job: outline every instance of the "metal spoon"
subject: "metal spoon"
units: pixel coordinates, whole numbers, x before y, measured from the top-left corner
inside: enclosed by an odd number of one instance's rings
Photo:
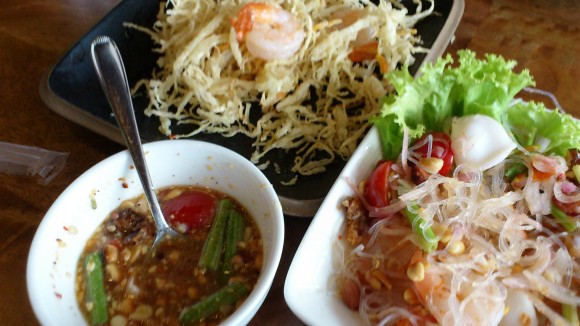
[[[153,250],[163,237],[180,235],[170,227],[164,217],[155,193],[146,164],[133,108],[127,77],[120,53],[116,45],[113,40],[106,36],[97,36],[91,44],[91,52],[93,64],[99,79],[101,85],[112,108],[135,166],[138,175],[143,187],[145,196],[155,223],[156,231],[156,235],[152,248]]]

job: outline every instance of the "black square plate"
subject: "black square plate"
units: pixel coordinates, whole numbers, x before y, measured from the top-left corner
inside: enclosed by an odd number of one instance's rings
[[[90,44],[97,35],[108,35],[116,42],[122,55],[130,85],[134,85],[139,79],[148,78],[156,67],[157,55],[151,51],[154,45],[149,36],[144,33],[123,27],[123,22],[131,22],[143,26],[152,26],[161,5],[159,0],[123,0],[72,47],[55,65],[45,77],[40,86],[41,97],[52,110],[66,118],[114,141],[123,143],[123,139],[93,69],[90,53]],[[291,166],[287,162],[293,162],[293,154],[278,150],[266,158],[281,165],[281,173],[275,173],[272,163],[264,172],[275,188],[281,200],[285,213],[294,216],[312,217],[346,162],[339,161],[327,166],[327,172],[308,177],[300,176],[298,182],[292,186],[283,186],[280,182],[289,180],[294,176],[288,172]],[[411,68],[411,72],[415,73],[423,63],[433,61],[442,54],[449,43],[463,13],[464,4],[462,0],[435,0],[435,9],[436,13],[419,22],[416,27],[425,47],[430,49],[430,53],[418,55],[415,63]],[[143,112],[148,103],[147,97],[138,95],[133,98],[139,130],[144,143],[167,138],[158,131],[159,121],[157,117],[146,117]],[[217,135],[202,134],[192,138],[218,144],[229,148],[248,158],[252,153],[251,140],[242,135],[228,138]],[[413,1],[402,1],[409,4]]]

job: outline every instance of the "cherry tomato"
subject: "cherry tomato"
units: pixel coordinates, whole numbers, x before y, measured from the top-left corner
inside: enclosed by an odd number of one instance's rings
[[[177,228],[180,224],[186,226],[188,230],[201,228],[210,226],[213,220],[215,213],[217,200],[215,196],[207,192],[200,190],[193,189],[184,192],[179,195],[178,196],[167,201],[162,204],[162,210],[168,222],[172,227]]]
[[[377,207],[381,207],[388,206],[390,202],[388,195],[390,188],[388,183],[388,179],[393,161],[381,161],[371,175],[368,180],[365,189],[365,198],[370,205]]]
[[[450,137],[446,134],[442,132],[431,132],[423,135],[416,143],[418,143],[426,139],[431,134],[433,138],[433,143],[432,147],[431,156],[432,157],[438,158],[443,160],[443,165],[438,172],[441,175],[447,175],[450,171],[452,167],[453,161],[453,152],[451,148],[451,142]],[[428,149],[428,142],[426,144],[415,150],[415,152],[421,154],[422,157],[427,157]]]

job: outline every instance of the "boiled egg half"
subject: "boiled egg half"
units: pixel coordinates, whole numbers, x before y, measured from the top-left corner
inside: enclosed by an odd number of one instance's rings
[[[452,122],[451,140],[452,140],[451,146],[453,151],[456,164],[465,166],[468,169],[474,171],[481,171],[486,170],[496,165],[501,162],[516,148],[516,144],[509,136],[501,124],[494,119],[485,115],[471,115],[467,116],[454,118]]]

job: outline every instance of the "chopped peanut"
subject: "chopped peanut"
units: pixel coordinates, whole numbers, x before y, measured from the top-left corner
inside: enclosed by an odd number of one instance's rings
[[[530,326],[532,322],[530,317],[529,316],[529,315],[522,313],[520,316],[520,325],[525,326]]]
[[[116,315],[111,318],[110,323],[111,326],[123,326],[127,325],[128,321],[127,320],[124,316],[120,315]]]
[[[105,268],[106,271],[110,278],[110,280],[117,282],[121,279],[121,275],[119,270],[116,264],[107,264]]]
[[[118,259],[119,255],[119,251],[117,247],[111,244],[107,244],[105,247],[105,258],[106,262],[112,263],[116,263]]]
[[[382,286],[380,281],[372,275],[370,271],[367,271],[365,274],[365,279],[370,286],[374,289],[377,290],[381,289],[381,285]]]
[[[149,318],[153,315],[153,310],[151,306],[143,304],[143,305],[138,306],[133,313],[129,315],[129,318],[134,320],[143,321]]]
[[[410,259],[409,263],[412,264],[414,264],[418,262],[423,260],[423,252],[421,249],[417,249],[413,254]]]
[[[429,157],[425,158],[422,158],[419,160],[419,164],[422,169],[431,174],[434,174],[438,172],[442,168],[444,163],[442,159],[434,157]]]
[[[390,257],[387,262],[387,269],[392,270],[397,270],[401,267],[399,263],[395,258],[391,257]]]
[[[177,197],[183,193],[183,189],[181,188],[175,188],[166,193],[164,198],[162,199],[165,200],[169,200]]]
[[[378,270],[374,270],[370,273],[377,279],[378,279],[387,290],[391,290],[392,288],[392,284],[386,275],[382,272]]]

